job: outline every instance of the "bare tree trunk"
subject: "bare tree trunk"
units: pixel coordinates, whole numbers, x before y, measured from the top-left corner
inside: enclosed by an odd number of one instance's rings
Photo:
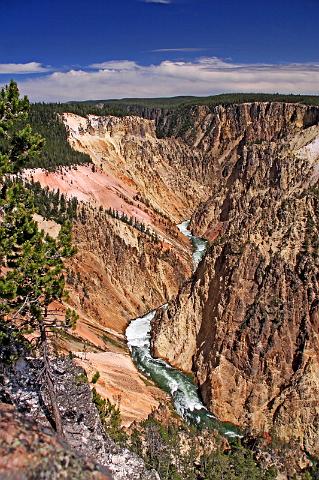
[[[45,325],[42,319],[39,321],[40,331],[40,336],[42,352],[43,356],[44,380],[45,384],[47,387],[51,405],[53,418],[55,424],[55,428],[57,433],[59,437],[64,437],[63,427],[62,420],[56,397],[55,387],[53,382],[52,377],[48,352],[48,347],[46,331]]]

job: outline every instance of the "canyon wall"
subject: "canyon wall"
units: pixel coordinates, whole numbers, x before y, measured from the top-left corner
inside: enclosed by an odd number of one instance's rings
[[[101,117],[90,115],[86,119],[72,114],[64,114],[63,119],[69,134],[69,141],[72,147],[78,150],[89,154],[96,167],[122,187],[121,197],[125,201],[129,194],[125,190],[135,190],[135,199],[140,205],[149,206],[156,212],[168,217],[176,223],[182,218],[188,218],[200,200],[204,199],[209,193],[193,173],[187,160],[196,157],[196,163],[200,166],[202,153],[200,149],[196,150],[181,139],[175,138],[157,138],[154,121],[130,116],[120,118],[111,116]]]
[[[218,181],[228,177],[229,164],[236,153],[244,144],[277,141],[285,137],[290,132],[310,127],[319,121],[319,111],[318,107],[273,102],[257,103],[211,106],[207,105],[187,106],[181,107],[174,110],[142,108],[133,107],[129,110],[134,113],[154,120],[157,136],[170,142],[177,141],[190,148],[189,155],[179,156],[179,165],[185,164],[189,170],[188,174],[204,185],[214,186]]]
[[[115,219],[103,211],[84,204],[80,208],[79,219],[74,223],[73,232],[74,243],[77,248],[77,253],[68,263],[68,274],[67,279],[72,303],[83,318],[90,319],[91,323],[102,329],[107,327],[123,334],[130,320],[166,302],[176,294],[181,284],[191,273],[191,258],[188,245],[177,238],[173,245],[161,237],[157,240],[119,219]]]
[[[319,321],[318,251],[319,215],[319,144],[318,109],[294,105],[255,104],[223,108],[217,106],[212,113],[208,108],[198,107],[194,130],[184,133],[186,141],[201,146],[210,176],[211,196],[199,206],[192,218],[193,231],[210,239],[210,246],[207,254],[190,281],[182,288],[176,299],[154,321],[152,346],[154,354],[164,358],[182,370],[194,373],[205,403],[220,418],[237,424],[257,434],[268,433],[287,443],[295,442],[308,452],[318,456],[318,438],[319,409],[316,401],[319,393],[319,345],[318,341]],[[196,122],[200,111],[201,121]]]
[[[71,300],[80,312],[84,323],[123,332],[129,319],[157,306],[175,296],[183,281],[190,276],[190,246],[177,230],[175,224],[192,215],[191,227],[194,233],[210,240],[209,252],[193,276],[154,324],[153,351],[183,370],[194,373],[206,403],[221,419],[231,421],[256,433],[271,433],[286,442],[295,441],[308,451],[317,455],[319,414],[315,399],[319,392],[318,371],[318,206],[319,108],[293,104],[267,103],[222,106],[197,106],[174,111],[156,110],[139,112],[145,117],[81,117],[65,113],[63,117],[73,147],[90,155],[94,164],[53,173],[32,171],[33,179],[83,201],[84,218],[78,220],[74,229],[74,239],[79,251],[68,267]],[[106,213],[110,208],[139,221],[156,233],[156,240]]]
[[[93,164],[59,169],[53,172],[38,169],[27,172],[27,176],[51,189],[58,189],[69,198],[75,197],[80,201],[79,216],[73,227],[73,239],[78,251],[75,257],[70,261],[69,272],[70,304],[76,307],[80,314],[81,334],[96,343],[96,337],[88,331],[87,324],[110,328],[122,334],[130,320],[167,301],[177,294],[179,288],[191,272],[191,245],[177,229],[176,223],[190,217],[198,201],[208,198],[209,191],[191,176],[185,162],[180,159],[192,156],[190,147],[180,139],[157,139],[154,121],[136,117],[101,117],[91,116],[85,118],[65,113],[63,117],[72,147],[90,155]]]

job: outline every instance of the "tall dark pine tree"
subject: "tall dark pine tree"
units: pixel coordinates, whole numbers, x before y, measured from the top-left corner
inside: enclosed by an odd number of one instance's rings
[[[42,386],[48,393],[53,420],[57,433],[63,437],[63,427],[56,399],[54,377],[50,363],[48,336],[52,328],[66,328],[70,322],[75,320],[75,315],[70,313],[65,317],[51,307],[54,300],[61,301],[64,294],[64,258],[72,254],[70,223],[63,225],[56,240],[45,234],[33,219],[34,212],[32,194],[22,184],[18,177],[19,172],[30,160],[40,155],[43,139],[33,132],[27,121],[29,105],[27,98],[20,99],[17,85],[13,81],[0,91],[0,316],[4,320],[13,322],[20,327],[32,328],[37,334],[37,345],[43,364],[41,372]],[[8,174],[12,175],[8,183]]]

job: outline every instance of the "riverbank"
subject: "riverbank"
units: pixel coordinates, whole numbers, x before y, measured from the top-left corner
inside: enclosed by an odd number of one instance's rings
[[[217,418],[208,411],[201,399],[196,385],[189,376],[178,370],[172,367],[162,359],[153,358],[151,354],[151,335],[152,321],[156,314],[156,310],[154,310],[132,321],[126,330],[127,343],[134,361],[138,369],[144,374],[152,379],[161,389],[170,394],[176,411],[181,417],[190,423],[196,425],[201,428],[214,428],[224,435],[231,437],[239,436],[239,430],[234,426],[224,422],[219,422]],[[192,235],[188,229],[189,221],[185,221],[178,225],[179,230],[192,241],[193,247],[193,264],[195,270],[205,254],[208,242]],[[161,308],[167,308],[164,304]]]

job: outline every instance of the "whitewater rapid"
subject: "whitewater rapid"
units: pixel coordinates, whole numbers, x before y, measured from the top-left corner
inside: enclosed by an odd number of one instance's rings
[[[193,271],[195,271],[202,258],[203,258],[206,252],[208,243],[207,240],[194,236],[192,234],[189,229],[190,220],[186,220],[178,225],[177,226],[181,233],[191,240],[193,247],[193,253],[192,257],[193,261]]]
[[[195,424],[200,427],[215,428],[223,434],[232,437],[239,435],[237,429],[232,425],[218,421],[207,409],[204,405],[199,395],[198,389],[191,377],[174,368],[162,359],[153,358],[151,354],[151,323],[156,314],[156,309],[134,320],[130,323],[126,330],[126,336],[128,345],[133,359],[139,370],[152,379],[158,386],[171,395],[176,410],[179,415],[191,424]],[[207,241],[193,236],[188,229],[190,221],[185,221],[178,225],[179,230],[192,241],[193,247],[193,265],[194,271],[205,254],[207,247]],[[160,307],[161,310],[167,308],[167,304]]]

